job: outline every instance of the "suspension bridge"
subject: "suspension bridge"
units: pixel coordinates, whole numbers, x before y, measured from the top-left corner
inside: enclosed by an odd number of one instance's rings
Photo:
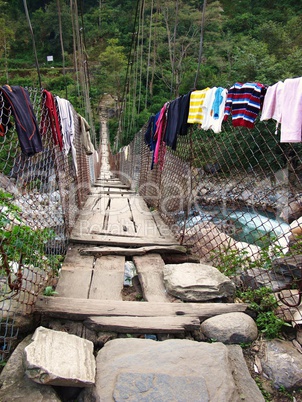
[[[163,271],[166,259],[176,262],[196,261],[196,257],[192,256],[188,248],[180,245],[164,222],[156,211],[151,212],[144,200],[110,171],[107,121],[102,117],[101,160],[101,172],[93,187],[89,196],[77,219],[70,236],[70,241],[56,288],[57,296],[51,298],[40,296],[35,305],[35,313],[42,314],[44,324],[47,316],[81,321],[85,327],[100,331],[114,331],[120,333],[135,334],[139,333],[148,334],[177,333],[185,334],[186,331],[198,330],[201,321],[212,316],[229,312],[239,312],[246,311],[247,305],[243,303],[179,303],[166,292],[163,280]],[[133,261],[139,278],[139,284],[144,302],[123,300],[123,293],[126,261]]]

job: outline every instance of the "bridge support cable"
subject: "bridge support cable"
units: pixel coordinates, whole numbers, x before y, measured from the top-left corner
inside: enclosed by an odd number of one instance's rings
[[[146,85],[145,104],[145,109],[147,109],[148,100],[149,84],[149,73],[151,57],[151,45],[152,41],[151,40],[152,34],[153,14],[154,4],[154,0],[151,0],[150,18],[149,29],[149,34],[148,53],[147,61],[146,76]]]
[[[33,49],[35,58],[35,62],[38,75],[39,85],[40,88],[42,88],[41,77],[40,71],[37,54],[36,46],[34,36],[34,34],[30,18],[27,5],[27,1],[25,0],[23,0],[24,7],[26,16],[31,34],[33,45]]]
[[[57,0],[58,17],[59,23],[59,33],[61,49],[62,59],[63,70],[64,82],[66,94],[66,98],[68,99],[68,93],[66,77],[65,60],[64,44],[63,39],[62,25],[61,14],[61,9],[60,0]]]
[[[126,74],[124,86],[119,113],[119,128],[115,140],[115,149],[118,150],[121,142],[121,138],[120,138],[122,130],[125,128],[125,124],[127,104],[127,98],[130,93],[130,78],[132,70],[133,64],[134,55],[137,45],[137,29],[136,31],[138,17],[139,13],[139,8],[140,0],[137,0],[136,4],[136,8],[134,20],[133,24],[132,37],[128,55],[128,58]]]
[[[200,43],[198,61],[198,65],[195,78],[194,85],[194,89],[196,89],[199,76],[200,69],[202,56],[203,50],[203,39],[204,33],[205,15],[207,2],[204,0],[203,4],[202,17],[201,27],[200,36]]]

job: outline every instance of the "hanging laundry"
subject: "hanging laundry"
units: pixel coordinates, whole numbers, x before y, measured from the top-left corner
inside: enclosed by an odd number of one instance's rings
[[[84,117],[79,114],[78,113],[78,117],[80,129],[80,136],[81,142],[85,150],[86,154],[86,155],[90,155],[94,153],[94,146],[91,140],[90,131],[91,127],[90,126]]]
[[[57,144],[62,152],[63,148],[63,143],[60,125],[56,107],[55,100],[52,94],[48,91],[44,89],[42,92],[45,102],[45,106],[47,110],[47,113],[42,115],[41,122],[40,126],[42,134],[45,134],[47,130],[47,117],[49,121],[55,146]]]
[[[159,112],[155,115],[151,115],[149,119],[146,132],[144,134],[144,141],[145,143],[153,153],[152,158],[151,166],[151,170],[153,169],[154,165],[154,154],[156,143],[156,139],[155,141],[154,135],[156,131],[156,124],[160,114],[160,112]]]
[[[71,104],[68,100],[56,96],[55,98],[58,106],[60,120],[62,129],[63,141],[63,151],[67,156],[71,149],[73,161],[76,173],[77,175],[77,168],[76,149],[74,144],[75,132],[74,123],[73,110]]]
[[[128,145],[124,147],[124,150],[125,160],[128,161],[129,153],[130,146]]]
[[[154,153],[154,164],[157,164],[159,160],[159,155],[161,155],[161,160],[163,163],[163,158],[164,154],[161,152],[160,154],[160,149],[166,145],[164,144],[163,143],[163,139],[165,134],[167,117],[167,108],[169,107],[169,103],[165,103],[160,112],[158,119],[156,123],[156,130],[154,136],[155,141],[156,139],[156,143]]]
[[[211,118],[209,125],[209,128],[213,130],[214,133],[220,133],[221,131],[222,126],[222,122],[224,118],[224,113],[226,100],[228,91],[225,88],[219,87],[216,90],[214,99],[210,114]]]
[[[298,77],[300,78],[287,79],[284,81],[284,85],[283,90],[281,94],[281,133],[280,142],[284,143],[285,142],[301,142],[302,116],[302,77]]]
[[[202,90],[198,90],[191,92],[190,97],[189,109],[188,118],[187,122],[191,124],[197,123],[202,124],[204,117],[204,113],[203,106],[206,94],[206,92],[211,89],[208,87]]]
[[[224,118],[225,122],[230,114],[232,115],[232,123],[234,127],[240,126],[244,126],[250,128],[254,128],[254,123],[261,109],[265,94],[266,88],[263,84],[259,83],[244,83],[236,82],[229,90],[227,96],[225,107]]]
[[[190,125],[187,123],[188,117],[191,91],[188,94],[181,96],[169,103],[166,126],[164,141],[166,145],[170,147],[174,150],[176,150],[177,143],[177,139],[178,135],[187,135],[188,129]]]
[[[24,88],[20,86],[14,86],[4,85],[1,89],[6,105],[5,107],[10,107],[15,120],[15,125],[22,153],[27,156],[31,156],[37,153],[42,152],[43,148],[42,141],[33,108],[30,99],[28,91]]]
[[[201,125],[201,129],[206,130],[210,129],[211,119],[211,113],[217,87],[214,87],[209,89],[206,93],[206,95],[203,104],[203,113],[204,115],[203,120]]]
[[[281,122],[281,95],[283,91],[284,85],[283,81],[280,81],[273,85],[268,87],[264,99],[261,114],[260,120],[262,121],[272,119],[276,120],[277,124]]]

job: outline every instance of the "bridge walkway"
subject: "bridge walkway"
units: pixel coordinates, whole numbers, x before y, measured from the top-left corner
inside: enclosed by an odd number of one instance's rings
[[[110,170],[106,129],[105,124],[102,130],[105,134],[102,139],[102,164],[100,177],[96,181],[71,233],[70,244],[62,268],[56,289],[57,295],[53,297],[40,297],[36,304],[36,312],[48,317],[77,320],[90,329],[100,331],[113,331],[121,333],[141,333],[145,334],[180,333],[199,329],[201,321],[211,316],[222,313],[246,310],[246,304],[224,303],[183,303],[166,293],[163,278],[164,263],[194,261],[185,247],[179,245],[170,230],[155,211],[151,212],[143,199],[117,178],[113,176]],[[127,301],[123,295],[125,287],[125,264],[130,261],[134,263],[137,274],[136,288],[141,290],[142,301]]]

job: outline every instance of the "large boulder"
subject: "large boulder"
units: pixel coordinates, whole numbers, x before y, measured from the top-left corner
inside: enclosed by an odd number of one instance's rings
[[[244,287],[254,289],[261,287],[266,287],[271,288],[273,292],[277,292],[281,290],[286,289],[292,284],[292,280],[290,277],[279,274],[276,272],[262,268],[251,268],[244,271],[240,274],[240,280]]]
[[[221,343],[208,343],[177,339],[158,342],[152,340],[131,338],[133,339],[118,339],[108,342],[100,351],[97,356],[97,374],[95,387],[84,390],[83,401],[88,402],[95,400],[103,402],[141,401],[139,402],[156,401],[164,402],[173,401],[189,402],[193,401],[230,402],[238,402],[243,400],[247,402],[263,402],[264,398],[249,373],[241,351],[240,347],[229,348]]]
[[[207,259],[211,256],[211,253],[219,252],[223,252],[230,249],[236,250],[235,243],[236,243],[234,239],[220,230],[218,228],[214,223],[210,222],[203,222],[197,224],[190,228],[186,229],[184,240],[184,244],[189,244],[192,248],[193,253],[198,255]]]
[[[24,352],[24,348],[31,343],[31,335],[29,335],[18,345],[9,359],[0,375],[0,401],[5,402],[18,401],[22,402],[26,400],[33,402],[60,402],[61,400],[58,396],[53,388],[49,386],[38,384],[30,380],[24,373],[23,358]]]
[[[164,266],[164,282],[167,292],[176,297],[186,301],[206,301],[218,298],[233,297],[235,292],[235,286],[233,282],[216,268],[209,265],[193,263],[185,263],[181,264],[169,264]]]
[[[74,387],[82,387],[94,385],[95,375],[95,359],[93,353],[93,344],[92,342],[74,335],[70,335],[66,332],[56,331],[42,327],[38,327],[33,336],[33,342],[25,348],[25,363],[26,373],[29,378],[38,383],[43,384]]]
[[[208,319],[203,322],[200,329],[203,334],[209,339],[214,339],[217,341],[222,342],[226,344],[233,344],[248,343],[252,342],[257,339],[258,333],[257,326],[253,319],[248,315],[244,313],[238,312],[234,312],[215,316]]]
[[[271,341],[267,341],[265,345],[265,352],[264,356],[261,360],[262,367],[264,372],[272,382],[275,388],[285,387],[286,389],[291,390],[302,388],[302,361],[300,352],[297,350],[291,342],[276,339]]]

